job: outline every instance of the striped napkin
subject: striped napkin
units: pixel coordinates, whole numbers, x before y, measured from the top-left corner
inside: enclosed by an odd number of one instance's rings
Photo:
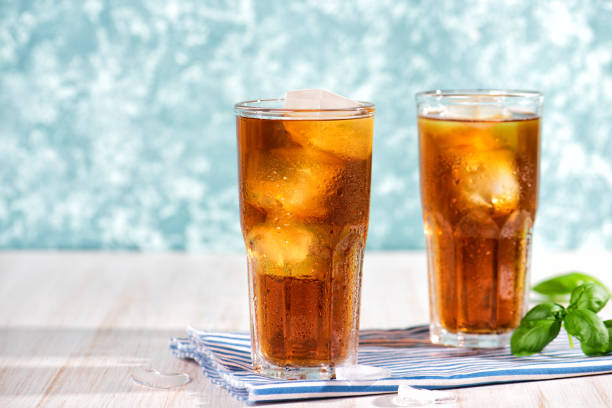
[[[540,354],[528,357],[515,357],[510,354],[509,347],[482,350],[433,346],[429,341],[429,331],[427,325],[400,330],[366,330],[360,332],[359,364],[389,368],[392,373],[392,377],[376,380],[330,381],[284,381],[265,378],[255,373],[251,367],[251,354],[249,333],[206,332],[188,328],[188,338],[171,338],[170,347],[175,356],[186,359],[193,359],[201,365],[204,373],[211,381],[224,387],[237,399],[252,402],[272,401],[361,395],[397,392],[399,385],[404,384],[430,389],[439,389],[499,383],[548,379],[598,374],[612,372],[612,356],[586,357],[577,346],[570,348],[565,330]]]

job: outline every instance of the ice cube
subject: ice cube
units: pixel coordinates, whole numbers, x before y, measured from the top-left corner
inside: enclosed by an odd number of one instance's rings
[[[284,121],[285,128],[291,135],[292,139],[303,146],[311,146],[324,151],[349,158],[366,159],[371,155],[372,147],[373,117],[364,117],[352,119],[338,119],[339,114],[344,118],[351,115],[351,111],[333,112],[292,112],[286,116],[291,119]],[[286,92],[285,109],[349,109],[361,106],[359,102],[344,97],[324,90],[299,90]],[[355,115],[362,113],[355,111]]]
[[[252,227],[246,238],[247,250],[257,264],[261,266],[260,270],[268,274],[287,277],[305,278],[307,277],[322,278],[329,268],[331,256],[330,239],[324,228],[313,225],[305,225],[297,223],[277,224],[269,222]]]
[[[441,110],[439,110],[437,116],[444,119],[475,120],[486,120],[499,121],[512,119],[513,115],[512,111],[505,106],[490,104],[485,103],[490,102],[490,97],[484,96],[482,97],[475,97],[468,100],[462,101],[465,104],[457,105],[447,105]]]
[[[295,90],[286,92],[284,108],[291,109],[343,109],[352,108],[360,106],[360,103],[345,97],[325,90],[315,89],[309,89],[305,90]]]
[[[432,139],[436,146],[446,155],[464,155],[474,151],[481,151],[498,149],[506,147],[514,148],[516,144],[516,127],[513,122],[488,123],[484,122],[431,121],[427,121],[426,125],[422,126],[422,131],[427,137]]]
[[[518,205],[520,192],[520,186],[516,176],[515,162],[513,153],[509,150],[503,149],[466,153],[457,158],[457,162],[453,167],[453,176],[455,180],[459,198],[457,204],[460,210],[484,209],[497,215],[507,214],[513,211]]]
[[[289,132],[293,140],[303,146],[310,147],[336,155],[344,158],[364,160],[371,156],[372,150],[373,117],[364,117],[366,118],[334,120],[288,120],[284,122],[285,129]]]
[[[248,163],[245,182],[247,199],[252,204],[278,216],[297,215],[303,217],[325,217],[327,210],[326,200],[334,190],[335,183],[342,169],[339,160],[327,154],[296,147],[272,149],[266,156],[255,157]]]
[[[336,378],[338,380],[376,380],[391,377],[391,370],[387,368],[365,365],[361,365],[340,366],[335,368]]]
[[[298,263],[304,261],[310,252],[310,248],[315,240],[315,238],[311,232],[304,228],[293,226],[286,226],[260,225],[253,228],[248,235],[247,240],[252,248],[264,258],[275,264],[280,265],[288,262],[293,263]]]
[[[398,389],[398,396],[394,399],[394,403],[399,406],[419,406],[435,404],[447,404],[456,402],[457,396],[455,392],[445,391],[439,391],[423,389],[418,389],[405,384],[401,384]]]

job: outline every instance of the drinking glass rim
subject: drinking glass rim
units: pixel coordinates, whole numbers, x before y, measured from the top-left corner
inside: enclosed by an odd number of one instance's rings
[[[419,102],[427,100],[438,100],[442,99],[456,101],[459,103],[464,99],[480,96],[490,97],[493,99],[489,102],[496,102],[496,98],[515,98],[525,100],[533,100],[541,103],[543,99],[543,93],[538,91],[526,90],[502,89],[488,89],[438,89],[419,92],[415,94],[415,100]],[[474,101],[464,101],[467,103],[474,103]],[[481,104],[483,101],[479,101]]]
[[[234,112],[238,115],[246,117],[257,117],[304,120],[305,119],[326,119],[357,118],[370,117],[374,115],[375,109],[375,104],[364,101],[356,101],[360,106],[328,109],[302,109],[278,107],[254,106],[255,104],[278,103],[285,101],[285,98],[265,98],[263,99],[255,99],[239,102],[234,105]],[[292,117],[285,114],[300,113],[301,115]],[[314,115],[324,113],[326,115]],[[311,112],[313,115],[307,115]]]

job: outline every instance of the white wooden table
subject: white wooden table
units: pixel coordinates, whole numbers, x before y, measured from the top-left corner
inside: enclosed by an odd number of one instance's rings
[[[99,406],[144,407],[175,406],[230,407],[243,405],[205,378],[196,364],[174,358],[168,350],[168,338],[182,335],[187,324],[204,329],[229,330],[248,330],[247,285],[244,256],[233,255],[149,254],[82,252],[0,252],[0,407],[64,406],[93,407]],[[368,252],[364,269],[361,328],[396,328],[427,322],[428,314],[425,256],[422,252]],[[612,374],[577,378],[458,389],[458,407],[528,406],[612,406]],[[533,281],[561,272],[576,269],[595,274],[612,287],[612,252],[586,253],[541,253],[536,250],[532,266]],[[151,389],[132,382],[130,376],[134,368],[148,364],[163,372],[187,372],[194,379],[188,385],[169,390]],[[372,396],[280,404],[274,406],[392,407],[392,395]],[[612,307],[608,306],[601,315],[612,318]]]

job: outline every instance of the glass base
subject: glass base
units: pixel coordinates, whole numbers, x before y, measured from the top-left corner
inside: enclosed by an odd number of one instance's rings
[[[459,332],[455,333],[450,332],[443,328],[434,324],[430,324],[430,338],[432,343],[450,346],[473,348],[499,348],[509,345],[511,334],[512,336],[512,331],[494,334],[479,334]]]
[[[255,371],[261,375],[272,378],[286,380],[327,380],[335,378],[335,371],[333,366],[325,365],[310,367],[280,366],[275,365],[269,362],[260,362],[259,364],[255,364],[254,367]]]

